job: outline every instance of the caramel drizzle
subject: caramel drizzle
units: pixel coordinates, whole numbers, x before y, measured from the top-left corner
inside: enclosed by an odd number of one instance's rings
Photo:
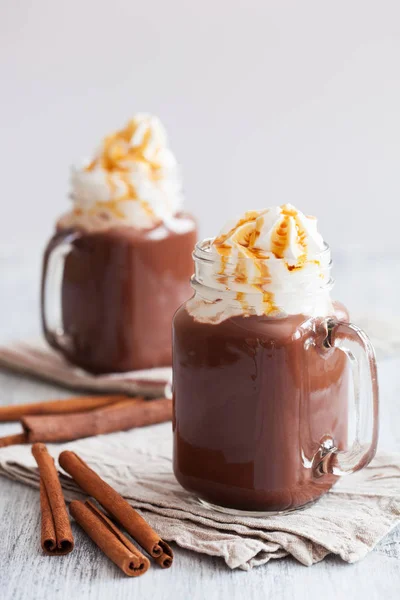
[[[119,201],[122,201],[130,199],[138,199],[138,196],[135,188],[132,183],[129,179],[129,174],[125,172],[121,172],[120,175],[121,180],[122,180],[126,187],[126,193],[118,198]]]
[[[271,250],[276,258],[283,258],[286,250],[289,244],[289,224],[290,216],[284,216],[282,220],[277,225],[272,233],[271,240]]]
[[[240,260],[240,255],[251,259],[259,274],[252,286],[263,294],[263,301],[265,309],[265,314],[271,314],[277,310],[272,293],[264,290],[264,285],[271,282],[270,272],[266,261],[270,256],[255,246],[260,235],[264,220],[258,211],[248,211],[227,233],[217,237],[213,244],[221,257],[221,268],[218,274],[220,282],[227,285],[228,281],[226,270],[233,247],[237,248],[239,252],[239,258],[235,267],[234,280],[240,284],[248,283],[249,276],[247,272],[247,266],[245,262]],[[296,264],[292,265],[285,260],[284,264],[289,271],[302,269],[307,261],[307,234],[296,210],[284,203],[281,207],[281,218],[272,232],[271,239],[271,252],[277,259],[283,259],[290,242],[291,227],[295,227],[296,243],[302,250]],[[248,304],[245,300],[245,294],[238,291],[236,298],[241,304],[244,310],[248,309]],[[238,232],[239,228],[247,224],[256,224],[247,231]],[[233,241],[233,246],[226,243],[229,238]],[[320,264],[318,260],[310,261],[318,265]]]
[[[226,285],[228,278],[226,275],[226,267],[233,248],[225,243],[228,238],[232,238],[240,252],[246,258],[251,259],[259,273],[258,282],[251,285],[262,294],[265,314],[270,314],[276,311],[273,294],[264,290],[263,286],[271,281],[269,269],[267,265],[264,261],[269,258],[261,249],[254,247],[260,235],[264,220],[257,211],[248,211],[229,232],[218,237],[214,240],[214,245],[221,257],[221,268],[218,273],[220,282]],[[234,281],[240,284],[246,284],[248,281],[248,275],[246,262],[239,257],[235,267],[234,276]],[[238,229],[242,226],[255,221],[255,228],[244,234],[243,239],[235,239],[235,235]],[[245,292],[237,292],[236,299],[241,305],[244,311],[248,310],[249,306],[245,298]]]
[[[130,171],[129,166],[120,163],[142,162],[149,166],[152,171],[156,172],[161,169],[161,165],[155,161],[150,160],[146,155],[151,137],[151,130],[148,126],[140,144],[134,146],[130,145],[132,139],[137,130],[138,124],[135,119],[131,119],[125,128],[105,137],[103,143],[103,148],[101,154],[97,157],[86,167],[85,171],[91,171],[99,166],[106,171],[113,172]]]
[[[218,247],[224,244],[228,238],[232,237],[236,230],[243,225],[252,221],[256,220],[259,215],[258,211],[247,211],[242,219],[239,220],[227,233],[222,235],[215,238],[214,242],[214,246],[218,249]]]
[[[128,122],[125,128],[105,137],[101,154],[93,160],[85,169],[88,173],[98,167],[102,168],[106,173],[107,182],[112,196],[117,193],[117,186],[115,182],[115,175],[126,185],[126,192],[120,196],[112,198],[109,202],[101,202],[96,204],[96,208],[106,208],[119,218],[124,218],[124,214],[117,205],[121,202],[135,200],[139,201],[142,207],[150,217],[154,217],[154,213],[147,202],[139,199],[137,192],[129,177],[130,166],[125,163],[141,162],[149,167],[151,180],[159,180],[161,176],[161,165],[155,161],[148,158],[146,154],[151,138],[151,130],[148,126],[139,145],[131,146],[130,144],[138,126],[137,120],[133,119]]]
[[[240,303],[241,306],[244,311],[248,310],[249,306],[246,300],[245,299],[245,294],[242,292],[237,292],[236,296],[236,300]]]
[[[282,219],[276,226],[271,237],[271,250],[277,259],[278,258],[283,259],[290,242],[290,231],[291,219],[294,219],[294,225],[296,232],[296,243],[301,247],[303,252],[299,257],[295,265],[290,265],[285,261],[286,268],[290,271],[297,270],[303,268],[307,259],[307,250],[306,231],[299,218],[298,212],[286,204],[281,206],[282,215]]]
[[[221,245],[216,246],[216,248],[221,257],[221,267],[219,272],[217,273],[220,275],[224,275],[229,258],[230,257],[232,248],[229,246],[223,243],[219,244]]]
[[[221,257],[221,269],[219,273],[221,275],[225,274],[226,266],[232,251],[232,247],[225,243],[231,237],[237,242],[237,246],[248,258],[265,258],[265,255],[259,249],[253,248],[260,234],[263,222],[262,218],[257,219],[260,214],[256,211],[247,211],[243,218],[238,221],[234,227],[230,229],[227,233],[217,237],[214,241],[213,244]],[[235,234],[240,227],[253,221],[257,221],[256,228],[246,235],[244,239],[239,241],[234,239],[235,238]],[[249,252],[245,252],[248,248]]]

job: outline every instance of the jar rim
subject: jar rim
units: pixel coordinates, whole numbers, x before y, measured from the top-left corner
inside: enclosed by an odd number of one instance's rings
[[[196,243],[192,254],[193,260],[200,260],[210,264],[214,263],[221,258],[221,254],[213,255],[211,253],[212,244],[215,238],[206,238]],[[227,265],[236,265],[238,262],[244,264],[250,261],[254,263],[261,262],[265,260],[284,261],[287,263],[296,263],[296,259],[282,258],[277,257],[271,252],[265,252],[265,256],[261,256],[254,258],[243,256],[235,256],[234,261],[230,260],[230,257],[225,257],[223,262]],[[313,256],[312,260],[317,261],[330,267],[332,264],[332,260],[330,256],[330,247],[324,240],[324,249]]]

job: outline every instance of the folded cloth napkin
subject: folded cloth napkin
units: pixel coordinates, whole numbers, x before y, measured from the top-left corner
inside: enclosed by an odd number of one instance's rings
[[[98,393],[119,392],[134,395],[159,396],[164,394],[166,385],[171,381],[171,367],[159,368],[103,375],[94,375],[80,368],[76,367],[64,359],[62,355],[53,350],[42,341],[34,343],[17,342],[4,346],[0,346],[0,367],[5,367],[14,371],[21,372],[43,379],[54,382],[70,389],[92,391]]]
[[[400,454],[379,454],[370,466],[356,474],[343,478],[331,491],[309,508],[284,515],[257,518],[227,515],[205,508],[190,494],[181,488],[174,478],[171,459],[172,445],[171,424],[163,424],[135,430],[90,438],[62,445],[49,445],[49,451],[56,460],[62,449],[74,450],[98,473],[127,499],[129,503],[142,511],[145,517],[164,539],[175,542],[182,547],[205,554],[222,557],[229,567],[247,570],[274,559],[290,555],[305,565],[312,565],[331,553],[338,555],[345,561],[354,562],[362,558],[393,528],[400,522]],[[0,473],[39,488],[39,475],[29,446],[11,446],[0,449]],[[79,489],[65,473],[61,476],[67,500],[80,497]]]

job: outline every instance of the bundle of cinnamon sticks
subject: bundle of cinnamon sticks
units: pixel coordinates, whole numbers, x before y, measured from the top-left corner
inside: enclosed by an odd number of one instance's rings
[[[156,563],[163,568],[169,568],[173,561],[173,554],[169,545],[156,533],[139,513],[132,508],[120,494],[104,481],[75,453],[65,450],[59,457],[59,462],[62,467],[82,489],[97,501],[107,512],[108,516],[89,498],[85,502],[75,501],[71,502],[69,511],[75,520],[95,543],[125,574],[135,577],[143,574],[150,568],[150,561],[117,526],[110,517],[114,518]],[[40,476],[40,493],[42,520],[41,542],[44,552],[49,555],[66,555],[74,549],[74,541],[63,495],[62,490],[54,462],[43,443],[37,443],[32,446],[32,452],[38,464]]]
[[[172,400],[165,398],[150,400],[120,396],[102,396],[90,397],[84,396],[32,404],[0,407],[0,422],[20,421],[23,432],[0,438],[0,448],[8,445],[33,443],[32,452],[39,467],[40,481],[40,500],[42,520],[41,533],[41,543],[44,552],[49,555],[66,555],[74,549],[74,541],[62,489],[54,461],[43,442],[62,442],[169,421],[172,417]],[[75,501],[70,504],[70,514],[104,553],[128,575],[134,577],[144,574],[150,566],[150,561],[117,526],[111,519],[115,519],[138,544],[163,568],[171,567],[173,557],[172,550],[137,512],[110,486],[99,477],[85,462],[72,452],[64,451],[59,458],[60,465],[88,495],[92,497],[108,512],[107,516],[90,498],[83,502]]]
[[[132,398],[125,396],[104,396],[90,397],[84,396],[32,404],[9,406],[0,407],[0,422],[20,421],[23,431],[17,434],[0,438],[0,448],[8,445],[39,442],[48,443],[56,443],[74,440],[96,435],[126,430],[171,420],[172,416],[172,400],[164,398],[148,400],[141,398]]]

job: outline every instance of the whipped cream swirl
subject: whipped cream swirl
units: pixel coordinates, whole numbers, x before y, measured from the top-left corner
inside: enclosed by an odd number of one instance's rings
[[[317,221],[314,217],[306,216],[290,204],[260,210],[248,211],[240,218],[227,224],[216,238],[205,241],[197,246],[195,253],[195,273],[193,284],[198,293],[188,302],[188,310],[199,321],[219,322],[236,314],[251,314],[277,316],[288,314],[304,314],[310,316],[324,316],[331,314],[332,306],[329,291],[331,285],[330,272],[330,251],[317,229]]]
[[[182,220],[174,219],[175,215],[182,210],[183,200],[181,174],[176,160],[168,145],[167,136],[163,126],[157,117],[146,114],[138,114],[128,122],[124,128],[106,136],[92,159],[79,166],[73,167],[71,177],[71,197],[73,204],[73,210],[62,218],[59,223],[61,227],[78,226],[88,230],[95,230],[117,225],[126,225],[141,229],[151,229],[161,224],[165,224],[173,229],[183,225]]]

